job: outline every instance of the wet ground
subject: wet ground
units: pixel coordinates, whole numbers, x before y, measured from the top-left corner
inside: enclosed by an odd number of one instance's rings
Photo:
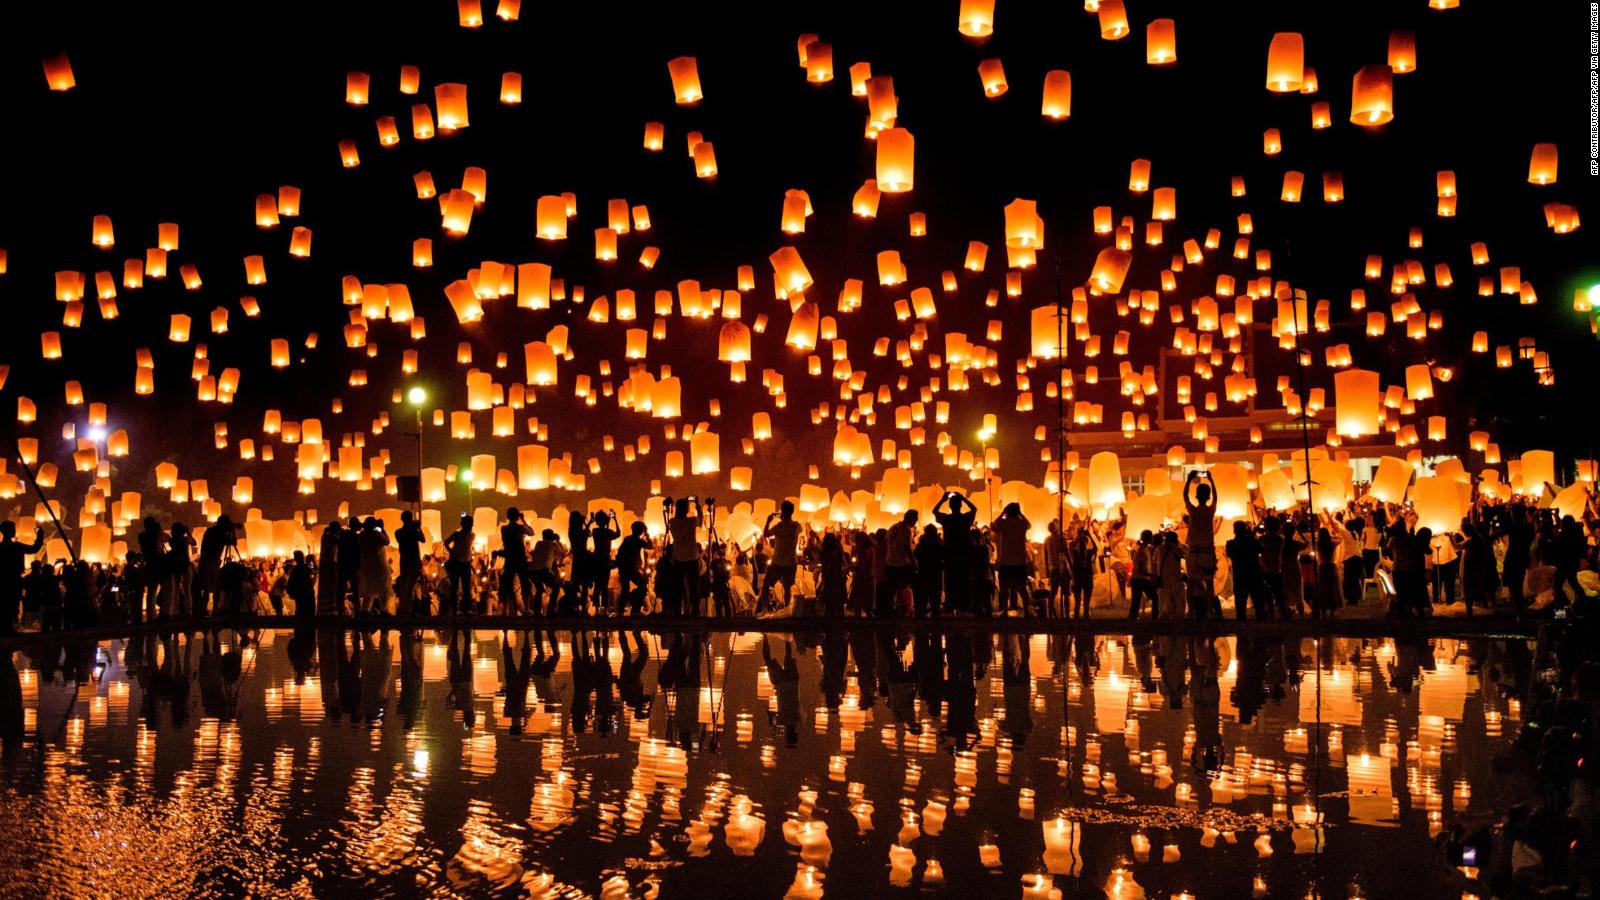
[[[1012,621],[1001,634],[979,626],[814,630],[795,622],[774,633],[549,629],[231,630],[9,642],[0,665],[0,896],[325,896],[890,897],[983,891],[997,897],[1278,896],[1461,897],[1467,879],[1434,839],[1455,824],[1474,830],[1531,789],[1493,766],[1520,728],[1535,642],[1502,626],[1446,635],[1419,628],[1337,635],[1301,625],[1295,633],[1118,634],[1112,622],[1073,634],[1034,634]]]

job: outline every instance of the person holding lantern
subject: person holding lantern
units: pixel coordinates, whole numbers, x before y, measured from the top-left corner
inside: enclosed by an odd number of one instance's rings
[[[1217,507],[1215,482],[1210,473],[1197,470],[1190,472],[1185,482],[1183,497],[1187,513],[1187,573],[1190,585],[1190,601],[1196,618],[1201,619],[1217,605],[1213,590],[1217,563],[1215,541],[1216,513]]]

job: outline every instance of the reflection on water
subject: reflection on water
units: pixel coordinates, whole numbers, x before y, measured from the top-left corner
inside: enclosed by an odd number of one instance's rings
[[[1533,646],[1526,639],[1306,639],[853,633],[807,636],[623,632],[271,631],[137,637],[10,654],[1,662],[0,893],[27,893],[46,883],[59,895],[418,895],[858,897],[985,889],[1006,897],[1273,896],[1463,896],[1463,878],[1434,847],[1433,837],[1458,822],[1476,828],[1527,787],[1490,770],[1519,727]]]

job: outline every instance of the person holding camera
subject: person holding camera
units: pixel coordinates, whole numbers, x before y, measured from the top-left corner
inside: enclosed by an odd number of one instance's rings
[[[757,608],[765,610],[771,602],[771,591],[775,584],[783,587],[785,608],[792,603],[798,564],[798,544],[802,527],[793,517],[795,509],[794,504],[786,498],[778,511],[768,515],[762,536],[773,543],[773,551],[758,595]]]
[[[678,498],[672,507],[674,513],[667,523],[667,531],[671,544],[670,555],[673,584],[672,603],[662,610],[664,614],[673,615],[693,614],[698,611],[700,600],[700,548],[698,542],[698,532],[703,520],[702,508],[698,497]]]

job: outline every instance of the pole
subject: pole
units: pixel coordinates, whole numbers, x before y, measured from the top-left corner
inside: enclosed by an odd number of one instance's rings
[[[423,423],[421,407],[415,405],[416,443],[416,461],[415,472],[417,479],[417,498],[414,503],[419,528],[422,508],[422,481],[423,459]]]
[[[1055,316],[1057,325],[1056,366],[1057,411],[1056,432],[1056,454],[1058,515],[1057,519],[1060,550],[1065,549],[1067,476],[1065,467],[1067,451],[1066,382],[1065,373],[1066,347],[1066,319],[1064,314],[1060,256],[1056,253],[1053,257],[1055,280]]]

